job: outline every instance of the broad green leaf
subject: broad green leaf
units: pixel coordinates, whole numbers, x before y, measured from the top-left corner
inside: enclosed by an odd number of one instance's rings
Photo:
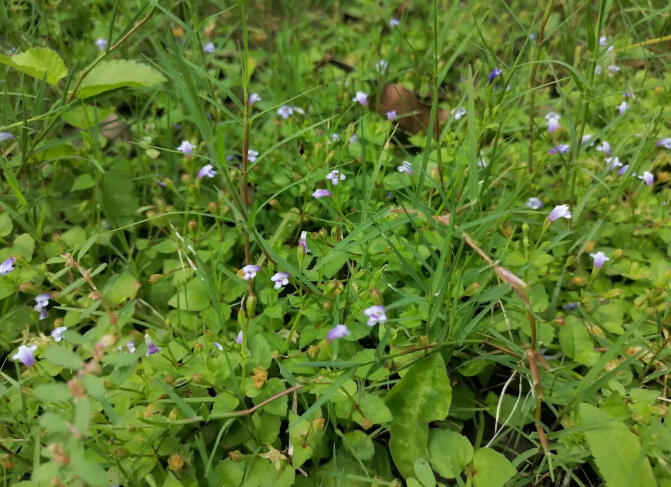
[[[430,455],[430,461],[431,465],[441,476],[449,479],[454,478],[461,473],[466,466],[471,462],[473,455],[473,447],[468,439],[455,431],[438,429],[430,429],[428,448]]]
[[[103,292],[105,297],[113,304],[120,304],[126,300],[134,298],[138,290],[138,280],[130,272],[126,271],[121,274],[113,277],[107,283]]]
[[[83,365],[83,360],[73,351],[61,345],[51,345],[45,352],[45,358],[53,364],[64,368],[75,369],[80,369]]]
[[[586,403],[581,403],[579,407],[580,425],[585,428],[584,435],[597,467],[608,487],[652,487],[657,485],[648,459],[642,454],[641,447],[638,437],[627,428],[621,421],[591,405]]]
[[[187,311],[201,311],[209,307],[210,303],[208,295],[204,285],[199,278],[193,278],[174,295],[167,303],[172,307]]]
[[[473,457],[473,466],[474,470],[473,479],[473,487],[501,487],[516,474],[516,469],[508,459],[503,455],[489,448],[483,448],[476,451]]]
[[[592,365],[599,359],[599,353],[594,350],[594,346],[591,338],[584,326],[578,319],[572,316],[567,316],[565,325],[559,330],[559,339],[562,350],[567,356],[574,359],[578,362],[587,365]]]
[[[0,63],[6,64],[22,72],[39,79],[44,79],[46,74],[46,82],[52,85],[57,84],[60,79],[67,75],[67,69],[61,57],[54,51],[48,48],[34,47],[22,53],[16,54],[10,57],[6,56],[0,56]]]
[[[0,216],[0,237],[6,237],[11,233],[13,228],[13,224],[9,214],[3,212]]]
[[[375,450],[373,443],[369,436],[364,432],[360,430],[355,430],[345,434],[343,440],[344,446],[357,458],[364,461],[369,460],[374,456]]]
[[[152,87],[160,84],[166,81],[162,74],[153,68],[135,61],[127,60],[115,60],[111,61],[104,61],[95,66],[91,72],[85,77],[76,94],[80,98],[88,98],[99,94],[108,91],[123,87]]]
[[[415,363],[387,395],[386,402],[394,418],[390,426],[391,439],[390,448],[393,460],[402,475],[406,478],[414,476],[414,463],[417,458],[429,458],[428,445],[428,422],[443,419],[448,415],[451,398],[451,387],[442,357],[436,352]]]
[[[417,458],[414,463],[414,472],[416,477],[419,481],[423,487],[435,487],[436,485],[435,477],[432,471],[428,461],[424,458]]]
[[[92,175],[86,173],[78,176],[73,183],[70,191],[75,192],[73,191],[78,191],[88,189],[95,186],[96,182]]]
[[[373,424],[384,424],[392,421],[393,417],[389,409],[384,402],[383,399],[376,395],[369,393],[364,393],[361,398],[359,404],[359,408],[365,417],[360,420],[367,419]]]
[[[73,126],[82,130],[86,130],[102,123],[105,118],[115,111],[110,108],[101,108],[90,105],[84,104],[64,113],[61,117],[64,121]]]
[[[120,171],[115,170],[106,172],[102,178],[102,198],[103,208],[107,216],[113,224],[118,226],[129,225],[133,222],[136,217],[136,213],[139,207],[139,201],[135,193],[135,188],[132,182],[131,175],[131,169],[123,167],[123,163],[114,168]]]
[[[35,241],[29,234],[26,233],[19,235],[15,238],[12,251],[12,255],[21,256],[25,261],[30,262],[32,259],[32,255],[34,251],[35,245]]]
[[[33,391],[34,397],[39,400],[50,403],[69,401],[72,396],[66,384],[62,383],[48,383],[46,384],[41,384],[35,387]]]

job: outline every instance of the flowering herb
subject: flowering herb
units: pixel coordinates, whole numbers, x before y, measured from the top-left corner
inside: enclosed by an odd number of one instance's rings
[[[590,253],[589,255],[592,257],[593,261],[594,268],[601,268],[605,263],[606,262],[610,260],[610,258],[606,256],[603,252],[600,251],[596,253]]]
[[[15,361],[20,361],[24,366],[28,367],[32,367],[35,363],[34,353],[37,349],[37,345],[33,345],[29,346],[21,345],[16,353],[11,357]]]
[[[364,314],[368,317],[367,326],[371,327],[377,324],[383,324],[387,321],[386,310],[383,305],[374,305],[364,310]]]
[[[341,174],[339,170],[335,169],[330,171],[326,177],[327,180],[330,180],[333,185],[338,185],[339,181],[345,180],[346,176],[343,174]]]
[[[570,148],[570,146],[566,144],[559,144],[548,151],[549,154],[565,154],[569,152]]]
[[[368,96],[365,92],[359,91],[357,91],[355,96],[352,99],[353,102],[356,102],[363,106],[367,105],[368,101]]]
[[[379,73],[383,74],[387,72],[388,66],[388,62],[384,60],[379,60],[376,64],[376,69]]]
[[[128,343],[127,341],[126,347],[130,353],[135,353],[136,351],[136,345],[134,341],[129,341]]]
[[[543,207],[543,205],[542,201],[538,198],[534,197],[530,197],[526,203],[526,206],[534,210],[537,210]]]
[[[12,256],[8,258],[0,264],[0,275],[6,275],[14,270],[14,264],[17,258]]]
[[[559,114],[555,112],[550,112],[545,116],[546,122],[547,120],[548,132],[551,134],[561,127],[559,123],[560,118],[561,118]]]
[[[310,251],[307,246],[307,233],[306,231],[302,231],[299,240],[298,245],[303,248],[305,253],[310,253]]]
[[[395,110],[391,110],[391,111],[386,112],[386,117],[388,121],[391,121],[397,118],[397,114]]]
[[[343,338],[349,335],[350,333],[349,329],[345,325],[341,324],[337,324],[336,326],[329,330],[327,336],[327,340],[330,342],[337,339]]]
[[[248,161],[250,162],[254,162],[257,160],[259,153],[259,152],[252,149],[249,149],[248,152]]]
[[[620,162],[619,157],[615,156],[616,157],[611,157],[605,158],[605,162],[608,163],[608,168],[609,170],[613,170],[619,168],[623,166],[624,165]]]
[[[40,313],[39,319],[42,320],[47,317],[47,307],[52,296],[48,293],[44,293],[37,296],[36,295],[34,309]]]
[[[274,282],[274,289],[281,289],[285,286],[289,284],[290,273],[286,272],[277,272],[271,277],[271,281]]]
[[[108,42],[106,39],[102,38],[99,38],[95,40],[95,43],[99,50],[104,52],[108,44]]]
[[[596,150],[602,152],[607,155],[611,155],[611,148],[610,144],[606,141],[602,141],[599,145],[596,146]]]
[[[497,78],[502,75],[502,71],[500,68],[496,67],[489,73],[488,78],[490,83],[494,81]]]
[[[405,173],[409,175],[413,175],[414,173],[411,163],[407,161],[403,161],[402,164],[397,167],[397,171],[403,173]]]
[[[312,194],[313,197],[317,199],[333,196],[331,192],[325,189],[316,189]]]
[[[616,106],[616,108],[618,111],[620,115],[622,115],[628,110],[629,106],[627,102],[625,101],[623,101],[623,102]]]
[[[277,110],[277,114],[284,119],[288,119],[293,113],[294,112],[293,107],[287,105],[283,105]]]
[[[210,163],[202,167],[199,171],[197,175],[198,179],[201,179],[205,177],[212,178],[216,176],[217,172]]]
[[[187,141],[182,141],[182,143],[175,149],[181,152],[186,156],[191,156],[196,146],[191,144]]]
[[[249,106],[251,106],[255,104],[257,102],[262,100],[261,96],[256,93],[251,93],[248,98],[248,102]]]
[[[546,219],[551,223],[555,221],[560,218],[571,219],[572,215],[568,205],[564,204],[555,206]]]
[[[258,266],[253,264],[249,264],[242,267],[243,277],[244,280],[249,280],[254,278],[258,272],[262,269]]]
[[[650,186],[654,184],[654,176],[651,172],[647,171],[644,171],[643,175],[637,176],[639,179],[643,180],[646,185]]]
[[[53,330],[50,334],[51,338],[56,342],[60,342],[63,338],[64,333],[67,331],[67,327],[63,326],[60,326]]]
[[[241,331],[240,330],[236,336],[235,341],[238,344],[242,344],[243,342],[243,332]]]
[[[671,138],[663,138],[658,141],[656,145],[667,149],[671,149]]]
[[[212,53],[214,52],[216,48],[213,42],[209,42],[205,44],[202,49],[204,53]]]
[[[214,348],[215,348],[220,351],[223,351],[224,348],[223,345],[218,342],[214,341],[212,344]]]
[[[465,115],[466,115],[467,111],[466,109],[462,107],[457,107],[459,108],[452,109],[451,112],[455,120],[459,120],[461,118]]]
[[[618,73],[622,70],[621,69],[619,66],[615,65],[609,65],[607,69],[612,73]]]
[[[397,27],[400,23],[400,19],[396,18],[392,18],[389,22],[389,26],[392,28]]]
[[[148,334],[145,334],[145,342],[147,347],[146,354],[144,355],[148,356],[153,355],[163,349],[161,348],[156,345]]]

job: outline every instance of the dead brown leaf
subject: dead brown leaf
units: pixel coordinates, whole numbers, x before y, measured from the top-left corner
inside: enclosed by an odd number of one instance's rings
[[[401,129],[413,135],[422,132],[427,132],[430,123],[431,105],[422,101],[417,94],[400,84],[396,83],[389,83],[384,86],[374,106],[377,112],[384,115],[391,111],[395,111],[398,117],[395,121]],[[435,138],[440,135],[442,124],[448,119],[448,112],[439,107],[434,125],[433,131]]]

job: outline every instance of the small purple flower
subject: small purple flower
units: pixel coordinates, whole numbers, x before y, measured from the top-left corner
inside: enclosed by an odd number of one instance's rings
[[[314,198],[319,199],[324,197],[328,197],[333,196],[331,192],[325,189],[316,189],[312,195]]]
[[[250,265],[246,265],[242,268],[243,274],[243,278],[244,280],[248,280],[253,279],[256,275],[261,269],[259,266],[252,264],[248,264]]]
[[[248,161],[250,162],[254,162],[257,160],[259,153],[258,151],[251,149],[249,149],[248,152]]]
[[[205,177],[212,178],[216,176],[217,172],[210,163],[202,167],[199,171],[197,176],[199,180]]]
[[[392,18],[389,22],[389,26],[392,28],[397,27],[400,23],[400,19],[396,18]]]
[[[603,252],[600,251],[596,253],[592,253],[588,254],[593,258],[593,264],[595,268],[601,268],[605,263],[606,262],[610,260],[610,258],[606,256]]]
[[[277,110],[277,114],[281,116],[284,119],[288,119],[293,113],[293,107],[287,105],[283,105]]]
[[[609,72],[613,73],[617,73],[621,71],[621,69],[619,66],[615,65],[609,65],[608,68]]]
[[[104,51],[106,49],[108,42],[106,39],[102,38],[99,38],[95,40],[96,47],[97,46],[98,47],[100,51]]]
[[[44,293],[36,296],[35,301],[34,310],[40,312],[39,319],[42,320],[47,317],[47,307],[52,296],[48,293]]]
[[[526,206],[531,209],[536,210],[537,210],[543,207],[543,205],[542,201],[538,198],[534,197],[530,197],[526,203]]]
[[[248,98],[248,102],[249,106],[251,106],[255,104],[257,102],[262,100],[262,98],[256,93],[251,93]]]
[[[241,331],[240,330],[236,336],[235,341],[238,344],[242,344],[243,342],[243,332]]]
[[[50,334],[50,335],[55,342],[60,342],[63,338],[63,334],[67,331],[67,327],[63,326],[60,326],[53,330]]]
[[[532,32],[532,33],[529,34],[529,39],[531,40],[535,40],[537,38],[537,34]]]
[[[635,98],[634,94],[632,92],[628,91],[627,91],[623,93],[626,98]]]
[[[451,113],[456,121],[463,117],[467,113],[466,109],[462,107],[457,107],[459,108],[451,109]]]
[[[667,149],[671,149],[671,138],[664,138],[660,140],[659,140],[656,145]]]
[[[618,171],[618,175],[622,176],[623,175],[628,171],[629,165],[627,164],[628,165],[623,165]]]
[[[564,204],[555,206],[546,219],[551,223],[555,221],[560,218],[571,219],[572,215],[568,205]]]
[[[363,106],[367,104],[368,100],[368,96],[365,92],[359,91],[357,91],[355,96],[352,99],[353,102],[356,102]]]
[[[145,334],[145,342],[147,346],[146,354],[144,355],[148,356],[153,355],[163,349],[161,348],[156,345],[148,334]]]
[[[277,272],[271,277],[271,281],[274,282],[274,289],[280,289],[284,286],[289,285],[289,280],[290,274],[287,272]]]
[[[557,154],[557,153],[561,154],[565,154],[569,152],[570,148],[570,146],[566,144],[559,144],[548,151],[549,154]]]
[[[368,317],[367,326],[372,327],[379,323],[383,324],[387,321],[386,310],[383,305],[374,305],[364,310],[364,314]]]
[[[349,139],[349,143],[354,143],[358,141],[358,138],[356,134],[353,134]]]
[[[478,159],[477,163],[477,167],[481,168],[485,168],[488,166],[488,162],[482,157]]]
[[[561,117],[558,113],[554,112],[550,112],[545,116],[548,126],[548,133],[553,134],[557,129],[561,128],[559,121]]]
[[[202,49],[204,53],[213,53],[215,50],[216,49],[214,44],[213,42],[209,42],[205,44]]]
[[[585,134],[581,139],[581,144],[590,145],[593,141],[593,136],[590,134]]]
[[[127,348],[130,353],[134,353],[136,352],[136,348],[135,343],[134,341],[129,341],[126,345]]]
[[[500,68],[496,67],[489,73],[488,78],[490,82],[490,83],[494,81],[497,78],[502,75],[502,71]]]
[[[28,367],[32,367],[35,363],[34,352],[37,348],[37,345],[33,345],[29,346],[21,345],[18,350],[17,353],[12,356],[12,359],[16,361],[20,361],[24,366]]]
[[[415,173],[414,172],[411,163],[407,161],[403,161],[402,164],[397,167],[398,172],[403,173],[405,173],[411,176]]]
[[[331,182],[334,186],[338,184],[340,180],[345,180],[346,176],[345,175],[340,173],[339,170],[331,170],[326,177],[326,179],[331,181]]]
[[[191,144],[187,141],[182,141],[182,143],[175,149],[181,152],[186,156],[191,156],[196,146]]]
[[[601,36],[599,39],[599,45],[602,46],[606,46],[607,44],[607,37],[605,36]]]
[[[0,264],[0,275],[6,275],[14,270],[14,266],[13,265],[17,258],[12,256],[7,259],[1,263]]]
[[[638,176],[639,179],[643,180],[646,185],[650,186],[654,184],[654,174],[648,171],[644,171],[643,175],[642,176]]]
[[[629,106],[627,102],[625,101],[622,102],[622,103],[616,106],[616,108],[618,111],[620,115],[622,115],[628,110]]]
[[[596,75],[600,75],[602,72],[602,67],[600,65],[596,65],[594,71],[594,72]]]
[[[338,324],[330,330],[327,335],[327,340],[330,342],[337,339],[343,338],[351,333],[350,332],[346,325]]]
[[[223,351],[223,345],[218,342],[214,341],[212,344],[214,348],[218,349],[219,351]]]
[[[602,141],[599,145],[596,146],[596,150],[602,152],[607,155],[611,155],[611,148],[610,144],[606,141]]]
[[[304,249],[305,253],[310,253],[310,251],[307,246],[307,233],[306,231],[302,231],[299,240],[298,245]]]
[[[561,307],[566,311],[570,311],[575,309],[578,308],[579,304],[578,302],[570,302],[565,304]]]
[[[3,142],[9,140],[13,140],[14,138],[14,137],[11,133],[7,132],[0,132],[0,142]]]
[[[387,72],[388,66],[388,62],[384,60],[379,60],[376,64],[376,69],[379,73],[383,74]]]
[[[336,142],[340,140],[340,137],[338,133],[333,133],[331,137],[331,142]]]
[[[386,112],[386,116],[388,121],[391,121],[397,118],[397,114],[395,110],[391,110],[391,111]]]
[[[623,166],[624,165],[620,162],[619,157],[615,156],[616,157],[611,157],[605,158],[605,162],[608,163],[608,168],[609,170],[613,170],[619,168]]]

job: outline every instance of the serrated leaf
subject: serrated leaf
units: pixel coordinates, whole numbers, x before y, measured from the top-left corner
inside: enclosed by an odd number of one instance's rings
[[[76,94],[79,98],[87,98],[122,87],[138,87],[143,88],[156,86],[166,81],[162,74],[153,68],[135,61],[127,60],[101,61],[84,79],[79,88]]]
[[[469,440],[461,434],[451,430],[431,429],[429,436],[428,450],[429,448],[431,466],[442,476],[449,479],[454,478],[461,473],[466,466],[471,462],[473,455],[473,448]]]
[[[60,55],[51,49],[39,47],[33,47],[22,53],[16,54],[10,57],[6,56],[0,56],[0,63],[8,65],[17,70],[41,80],[46,77],[46,82],[52,85],[57,84],[60,79],[67,75],[67,69]]]
[[[395,420],[390,424],[391,437],[390,448],[393,460],[402,475],[406,478],[414,476],[414,465],[416,458],[429,458],[428,445],[428,422],[436,420],[442,420],[447,416],[451,400],[451,387],[442,357],[437,352],[416,362],[387,395],[386,402]]]
[[[579,405],[579,415],[581,426],[586,428],[584,435],[597,467],[608,487],[652,487],[657,485],[649,461],[641,452],[641,447],[638,437],[627,428],[621,421],[589,404],[583,403]]]
[[[489,448],[483,448],[476,451],[473,457],[473,466],[474,470],[473,479],[473,483],[474,487],[501,487],[516,474],[516,470],[510,461],[503,455]]]

